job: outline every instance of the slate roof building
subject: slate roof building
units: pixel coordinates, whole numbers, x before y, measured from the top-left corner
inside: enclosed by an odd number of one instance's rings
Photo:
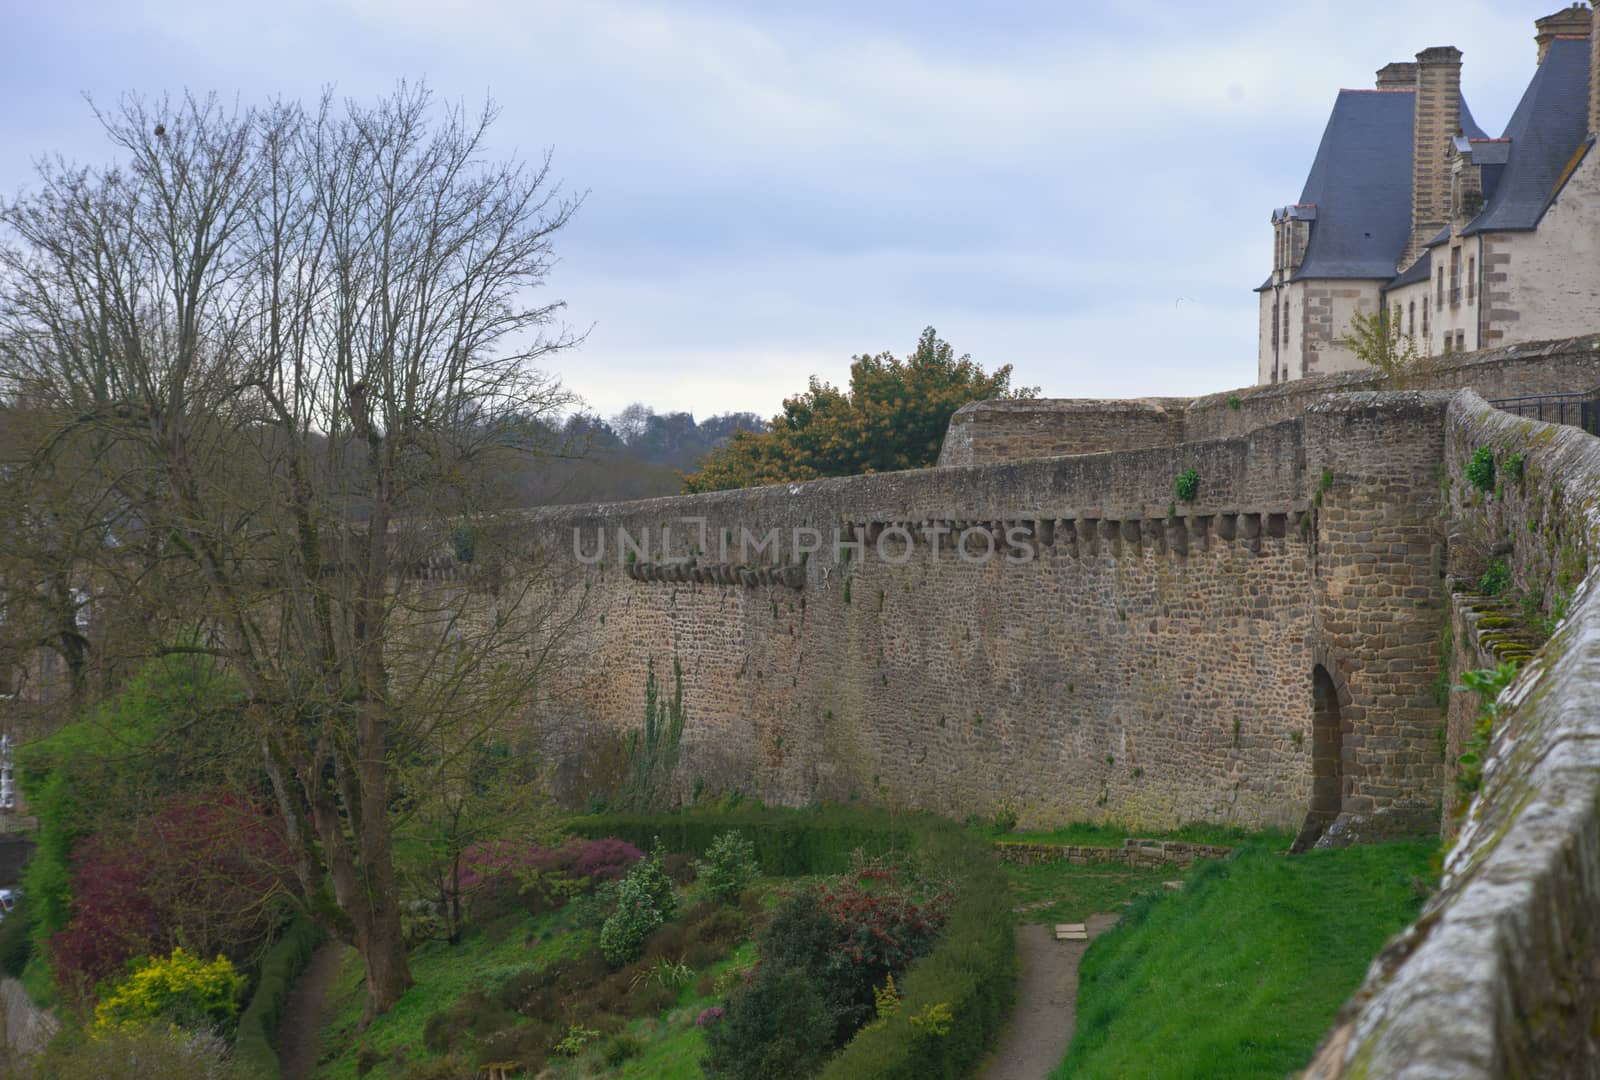
[[[1600,33],[1591,34],[1592,11],[1581,3],[1536,21],[1537,68],[1503,133],[1492,139],[1475,122],[1460,90],[1461,52],[1450,46],[1425,49],[1411,62],[1392,63],[1379,70],[1373,90],[1340,89],[1299,201],[1273,211],[1273,271],[1257,290],[1260,300],[1259,382],[1265,384],[1364,366],[1342,342],[1354,314],[1384,311],[1429,355],[1600,331],[1600,81]]]

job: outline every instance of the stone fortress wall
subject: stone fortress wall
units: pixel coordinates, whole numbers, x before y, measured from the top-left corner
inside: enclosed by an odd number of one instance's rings
[[[1595,1076],[1600,1067],[1600,855],[1600,502],[1600,441],[1581,432],[1507,415],[1464,390],[1448,405],[1443,482],[1452,534],[1449,572],[1470,583],[1491,556],[1507,561],[1515,590],[1568,604],[1566,620],[1500,698],[1504,714],[1491,743],[1480,790],[1467,808],[1446,861],[1443,883],[1415,924],[1383,950],[1305,1075],[1313,1078],[1399,1076],[1438,1077]],[[1455,668],[1481,665],[1497,656],[1492,634],[1464,631],[1458,602]],[[1495,494],[1480,493],[1464,480],[1464,466],[1480,446],[1490,446],[1501,468]],[[1516,453],[1524,457],[1519,476],[1505,464]],[[1450,753],[1459,752],[1460,732],[1452,732]]]
[[[1444,550],[1437,483],[1445,399],[1436,395],[1348,394],[1245,434],[1177,446],[915,471],[638,502],[541,510],[531,528],[575,562],[605,538],[605,561],[584,566],[586,607],[551,736],[557,757],[577,764],[595,757],[594,741],[619,740],[640,726],[646,673],[682,666],[687,713],[677,777],[683,792],[733,790],[796,806],[822,799],[890,801],[960,815],[1015,809],[1030,826],[1097,818],[1147,828],[1196,821],[1299,827],[1320,772],[1328,815],[1400,814],[1412,827],[1436,821],[1445,781],[1436,684]],[[742,531],[762,539],[775,529],[778,539],[758,556],[736,551]],[[1190,469],[1201,479],[1192,504],[1176,498],[1175,479]],[[815,530],[822,548],[802,557],[792,549],[795,530]],[[954,536],[966,529],[969,554],[995,546],[993,559],[963,559]],[[694,561],[669,564],[659,550],[663,525],[672,527],[672,555]],[[1307,692],[1319,667],[1332,693],[1318,704]],[[635,544],[648,534],[648,550],[618,550],[623,533]],[[869,550],[834,549],[834,531]],[[588,773],[574,763],[563,774],[576,786]]]
[[[980,404],[956,417],[941,468],[624,504],[545,509],[529,523],[584,580],[586,598],[551,743],[580,775],[592,745],[638,730],[646,672],[682,664],[687,714],[677,780],[680,792],[735,790],[789,805],[854,798],[961,814],[1017,809],[1025,825],[1108,819],[1141,828],[1195,821],[1308,827],[1343,839],[1437,828],[1472,712],[1459,693],[1441,710],[1439,685],[1497,655],[1471,597],[1450,592],[1502,558],[1517,591],[1568,604],[1565,622],[1510,689],[1479,792],[1461,820],[1442,887],[1416,924],[1384,949],[1307,1072],[1308,1077],[1593,1075],[1600,1056],[1600,799],[1600,439],[1491,408],[1483,398],[1591,389],[1600,384],[1600,338],[1589,337],[1455,358],[1419,382],[1448,389],[1377,393],[1349,374],[1180,402]],[[800,528],[824,535],[820,550],[737,553],[737,535]],[[1492,495],[1468,485],[1463,468],[1479,446],[1490,446],[1503,470]],[[962,561],[955,537],[1027,555],[1018,561]],[[1188,469],[1201,478],[1193,503],[1175,499],[1174,480]],[[609,550],[600,564],[579,561],[570,536],[589,554],[603,530]],[[660,527],[670,524],[683,562],[660,556]],[[651,543],[630,558],[616,550],[620,530]],[[679,526],[691,518],[705,523],[693,540]]]
[[[1364,372],[1346,372],[1190,398],[1152,398],[1124,401],[1053,399],[979,402],[964,407],[954,415],[939,461],[940,466],[970,465],[1048,456],[1136,449],[1230,437],[1300,415],[1327,394],[1377,388],[1377,379]],[[1526,395],[1587,391],[1600,386],[1600,334],[1556,341],[1527,343],[1473,353],[1439,357],[1409,384],[1415,389],[1452,391],[1467,386],[1489,400]]]

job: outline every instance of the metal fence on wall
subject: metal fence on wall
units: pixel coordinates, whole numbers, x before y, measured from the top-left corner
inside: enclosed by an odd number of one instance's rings
[[[1600,390],[1587,392],[1532,395],[1498,399],[1488,402],[1494,407],[1520,416],[1548,422],[1578,427],[1591,434],[1600,436]]]

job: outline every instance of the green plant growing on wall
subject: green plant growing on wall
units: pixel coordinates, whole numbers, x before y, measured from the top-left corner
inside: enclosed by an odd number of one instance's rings
[[[1523,479],[1525,470],[1525,455],[1519,452],[1508,456],[1503,463],[1503,471],[1507,477],[1520,483]]]
[[[673,663],[674,688],[670,699],[663,699],[654,668],[653,658],[648,662],[645,698],[645,721],[642,729],[630,733],[628,745],[628,780],[623,796],[624,804],[637,809],[656,809],[670,794],[685,722],[681,662],[674,656]]]
[[[1242,406],[1242,401],[1239,395],[1233,394],[1228,397],[1227,402],[1228,409],[1239,410]]]
[[[1241,722],[1239,718],[1235,717],[1232,724],[1232,743],[1234,748],[1239,748],[1240,744],[1240,740]]]
[[[1510,571],[1503,559],[1495,559],[1490,562],[1488,567],[1480,577],[1477,584],[1478,592],[1487,596],[1497,596],[1510,584]]]
[[[1475,691],[1479,696],[1480,704],[1472,735],[1467,741],[1465,750],[1458,758],[1457,788],[1464,806],[1481,787],[1484,759],[1492,740],[1494,729],[1501,715],[1500,694],[1515,679],[1519,666],[1514,660],[1491,668],[1471,670],[1463,673],[1463,684],[1452,688],[1458,691]]]
[[[1177,497],[1184,502],[1193,503],[1199,494],[1200,476],[1194,469],[1188,469],[1178,475],[1175,482],[1175,489]]]
[[[1495,466],[1492,449],[1487,446],[1480,446],[1475,450],[1464,471],[1465,480],[1480,492],[1491,492],[1495,486]]]
[[[1424,372],[1432,360],[1414,336],[1402,332],[1398,320],[1391,320],[1385,308],[1375,313],[1356,313],[1351,320],[1350,329],[1340,340],[1361,361],[1378,372],[1393,390],[1405,389],[1413,377]]]

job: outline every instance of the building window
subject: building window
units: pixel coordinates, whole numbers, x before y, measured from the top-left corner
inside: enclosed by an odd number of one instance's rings
[[[1475,286],[1475,256],[1470,256],[1468,260],[1466,287],[1466,300],[1469,305],[1474,302]]]
[[[1451,250],[1450,267],[1450,302],[1452,307],[1459,307],[1461,300],[1461,249],[1454,246]]]
[[[1409,303],[1407,335],[1415,336],[1416,326],[1416,304],[1414,299]]]
[[[1429,335],[1430,329],[1429,306],[1429,301],[1426,295],[1423,299],[1423,335],[1425,338]]]
[[[1397,330],[1401,323],[1401,308],[1399,304],[1395,304],[1392,310],[1392,324]]]
[[[1290,302],[1286,299],[1284,303],[1282,327],[1282,340],[1283,344],[1288,345],[1290,338]]]
[[[1442,265],[1438,268],[1437,279],[1437,302],[1440,307],[1444,305],[1445,275],[1445,269]]]
[[[1455,333],[1455,347],[1457,352],[1465,351],[1464,344],[1464,330],[1457,330]]]

